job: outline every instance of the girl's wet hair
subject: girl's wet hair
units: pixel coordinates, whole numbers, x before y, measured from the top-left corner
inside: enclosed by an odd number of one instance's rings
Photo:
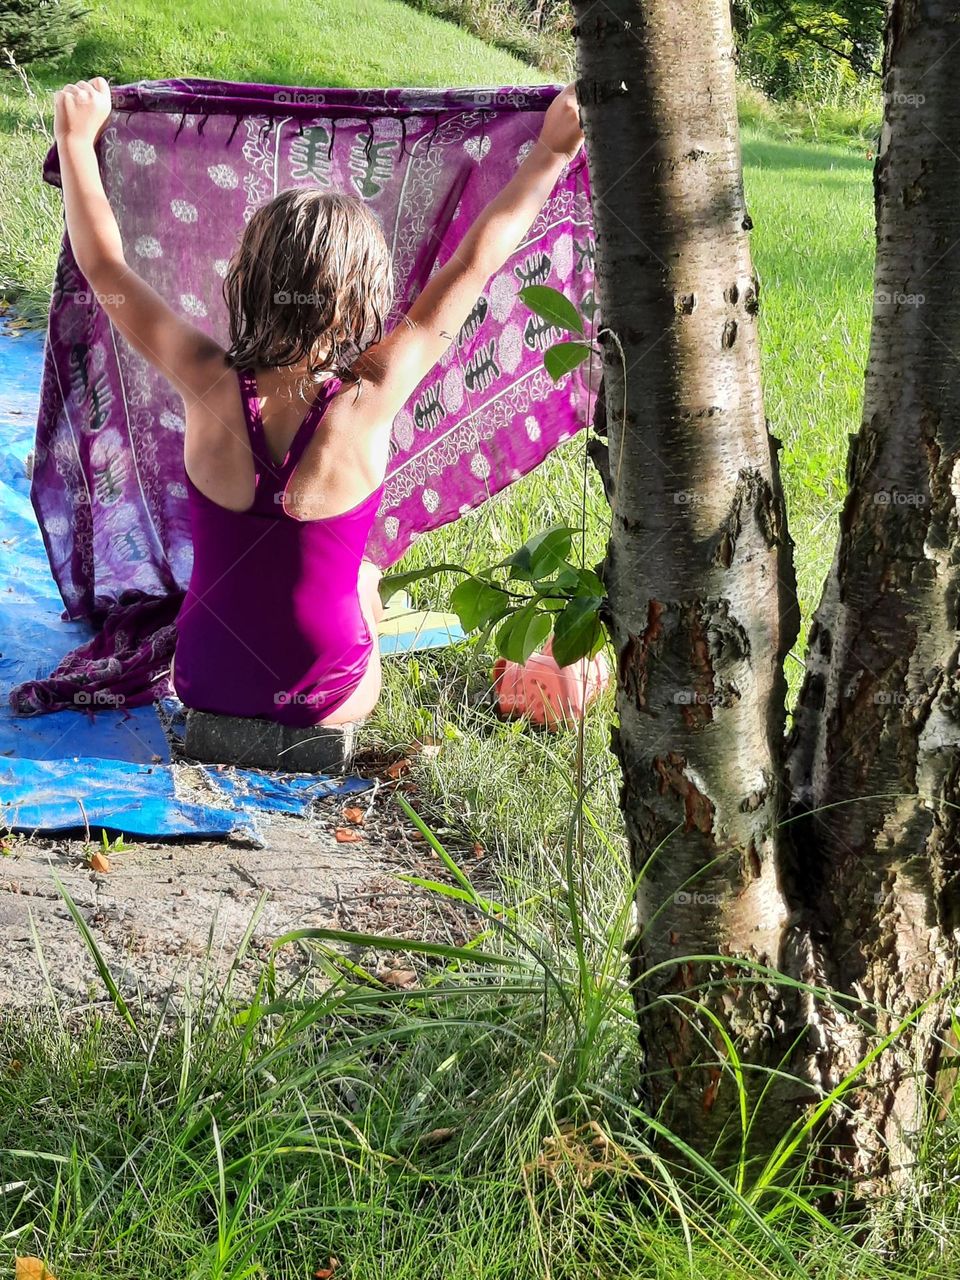
[[[348,382],[360,382],[349,366],[366,347],[382,339],[385,320],[394,302],[393,264],[379,222],[363,201],[350,195],[291,188],[258,209],[249,222],[229,266],[222,289],[229,313],[230,343],[226,359],[232,367],[286,367],[306,360],[309,379],[330,370]]]

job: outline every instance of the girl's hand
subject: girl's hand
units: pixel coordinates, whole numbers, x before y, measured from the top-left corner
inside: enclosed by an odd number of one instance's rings
[[[92,82],[83,81],[65,86],[54,94],[54,134],[57,142],[68,138],[95,143],[110,115],[112,108],[110,91],[107,81],[102,77],[96,77]]]
[[[539,139],[550,150],[556,154],[563,155],[570,159],[574,158],[582,145],[584,138],[580,123],[580,116],[574,83],[569,83],[553,100],[547,110]]]

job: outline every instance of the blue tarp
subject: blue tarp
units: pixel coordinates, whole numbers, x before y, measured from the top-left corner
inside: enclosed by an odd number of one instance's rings
[[[201,805],[177,797],[169,740],[155,706],[124,710],[66,711],[26,718],[12,716],[6,694],[15,684],[49,673],[63,655],[92,634],[87,624],[61,620],[63,605],[53,580],[30,498],[26,461],[33,444],[41,372],[44,336],[25,331],[18,336],[0,335],[0,829],[41,833],[87,827],[138,836],[218,836],[233,832],[257,841],[256,812],[305,813],[319,796],[352,793],[370,785],[359,777],[337,782],[317,775],[285,775],[252,770],[202,768],[217,802]],[[174,739],[182,722],[182,709],[174,698],[161,704]]]

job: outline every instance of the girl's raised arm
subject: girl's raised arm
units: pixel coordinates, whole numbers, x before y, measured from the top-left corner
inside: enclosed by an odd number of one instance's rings
[[[212,339],[176,313],[125,261],[120,233],[101,181],[94,145],[111,112],[110,92],[106,80],[99,76],[91,82],[72,83],[56,93],[54,130],[59,157],[68,237],[78,265],[110,319],[123,336],[153,364],[188,401],[201,398],[224,373],[223,351]]]
[[[487,283],[521,243],[553,189],[564,166],[577,155],[583,140],[575,91],[572,83],[559,93],[548,108],[539,137],[508,184],[478,215],[453,257],[432,276],[401,321],[383,340],[363,353],[364,366],[385,406],[384,418],[391,420],[455,339]]]

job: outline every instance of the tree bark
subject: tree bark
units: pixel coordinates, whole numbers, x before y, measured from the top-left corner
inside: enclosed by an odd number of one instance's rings
[[[958,502],[960,486],[960,259],[957,218],[960,207],[960,29],[953,0],[896,0],[888,26],[885,59],[885,118],[874,178],[878,238],[873,321],[862,424],[847,459],[850,489],[841,518],[839,546],[810,634],[808,668],[795,719],[790,765],[800,810],[813,811],[803,823],[805,895],[818,934],[816,978],[847,996],[847,1004],[818,1006],[822,1032],[814,1063],[824,1088],[833,1087],[932,993],[956,979],[960,902],[960,675],[958,671]],[[906,1185],[944,1053],[953,998],[935,1001],[862,1075],[836,1118],[835,1157],[869,1195],[891,1181]]]
[[[704,1153],[738,1148],[737,1093],[717,1019],[746,1063],[753,1102],[770,1078],[757,1068],[778,1064],[801,1016],[789,988],[750,980],[741,964],[692,956],[738,957],[793,971],[779,821],[783,804],[784,657],[798,630],[795,582],[773,441],[763,415],[757,341],[758,284],[751,265],[737,126],[733,44],[727,0],[603,0],[602,5],[576,0],[578,85],[593,195],[607,421],[612,522],[604,575],[618,674],[616,750],[623,770],[622,805],[638,888],[640,930],[634,949],[634,980],[650,1105],[683,1140]],[[768,1092],[766,1118],[752,1132],[760,1144],[782,1137],[800,1087]]]

